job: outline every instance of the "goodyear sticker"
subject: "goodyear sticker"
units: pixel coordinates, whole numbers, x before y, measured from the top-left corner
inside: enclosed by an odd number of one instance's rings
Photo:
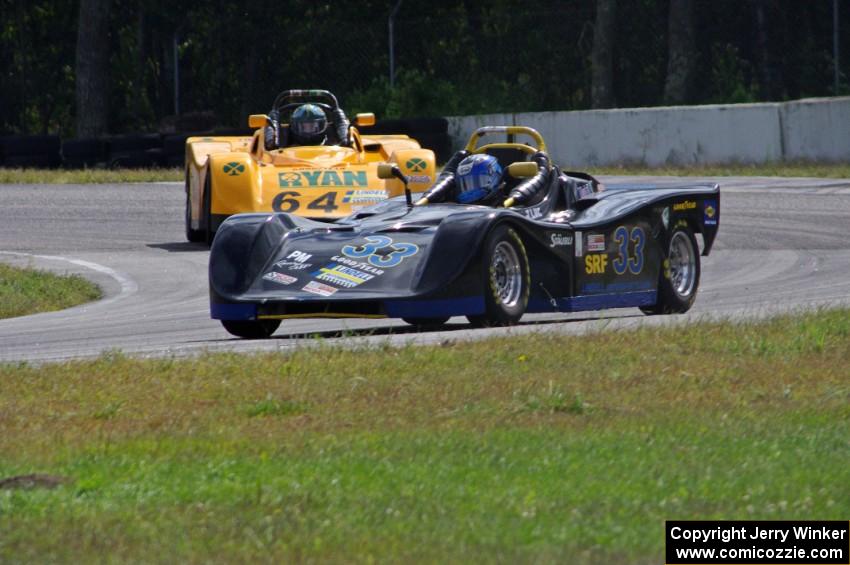
[[[696,208],[696,201],[685,201],[673,204],[673,211],[684,211],[691,210]]]
[[[717,217],[718,213],[717,208],[717,204],[716,200],[704,200],[704,225],[717,225]]]
[[[368,179],[366,171],[360,171],[321,169],[307,170],[283,172],[278,174],[279,186],[282,188],[327,187],[347,187],[360,186],[364,187],[368,186]]]
[[[374,203],[385,200],[388,196],[388,192],[385,190],[352,190],[346,192],[342,202],[351,204]]]
[[[375,275],[371,274],[340,264],[332,263],[311,274],[315,279],[331,283],[344,288],[353,288],[369,280],[373,279]]]

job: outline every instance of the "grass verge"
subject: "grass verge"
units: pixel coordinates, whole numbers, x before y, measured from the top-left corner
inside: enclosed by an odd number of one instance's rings
[[[98,299],[103,295],[97,286],[78,275],[61,276],[30,268],[19,268],[0,263],[0,319],[63,309]]]
[[[94,361],[38,366],[0,365],[0,478],[38,472],[69,478],[72,482],[52,490],[0,490],[0,561],[217,561],[290,561],[663,562],[664,519],[845,519],[850,513],[850,311],[841,310],[782,317],[766,322],[641,329],[576,337],[541,334],[442,346],[352,350],[330,347],[258,355],[214,354],[192,359],[136,360],[114,352]]]
[[[121,169],[34,169],[0,168],[0,184],[83,184],[176,181],[181,183],[184,179],[184,171],[180,168]]]

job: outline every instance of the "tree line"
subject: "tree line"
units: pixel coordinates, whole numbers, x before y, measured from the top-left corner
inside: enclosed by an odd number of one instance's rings
[[[409,0],[309,1],[191,2],[179,0],[0,0],[0,71],[0,133],[48,133],[71,137],[204,126],[243,127],[247,114],[265,111],[277,92],[287,88],[327,88],[335,92],[347,111],[375,111],[381,118],[709,103],[768,101],[834,95],[833,0],[495,0]],[[395,6],[395,81],[389,81],[388,19]],[[845,68],[850,60],[850,47],[839,35],[839,66]],[[839,30],[850,30],[850,5],[838,13]],[[846,74],[840,73],[839,94],[850,91]]]

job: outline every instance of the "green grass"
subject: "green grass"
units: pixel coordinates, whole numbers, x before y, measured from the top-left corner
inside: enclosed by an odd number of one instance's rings
[[[0,490],[0,561],[173,561],[356,562],[380,561],[571,562],[663,562],[663,522],[667,519],[845,519],[850,513],[850,310],[840,310],[782,317],[764,323],[712,324],[603,333],[581,337],[536,335],[427,347],[348,349],[325,347],[257,355],[213,354],[191,359],[138,360],[113,352],[97,360],[38,366],[0,365],[0,478],[36,472],[69,477],[75,482],[52,490]]]
[[[30,268],[19,268],[0,263],[0,319],[63,309],[99,299],[101,295],[100,288],[78,275],[61,276]]]
[[[122,169],[34,169],[0,168],[0,184],[86,184],[109,183],[184,181],[184,171],[180,168]]]
[[[793,177],[838,178],[846,179],[850,178],[850,163],[783,162],[762,164],[694,165],[675,167],[649,167],[637,165],[626,165],[618,167],[593,167],[588,171],[592,174],[601,176],[609,175],[697,176],[703,177],[733,176],[768,176]]]

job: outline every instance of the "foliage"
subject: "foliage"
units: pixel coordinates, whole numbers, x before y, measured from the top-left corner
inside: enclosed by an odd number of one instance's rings
[[[850,357],[850,311],[838,310],[779,317],[766,322],[712,323],[600,333],[581,337],[547,333],[420,347],[348,349],[323,345],[248,356],[226,353],[187,359],[134,359],[112,352],[96,360],[61,364],[0,366],[0,478],[40,472],[68,480],[54,490],[0,490],[0,561],[55,562],[121,561],[332,562],[418,561],[535,562],[661,562],[664,519],[818,519],[850,513],[850,388],[845,374]]]
[[[375,110],[380,117],[584,109],[590,107],[590,62],[595,6],[594,0],[568,2],[514,0],[402,3],[395,24],[396,88],[389,88],[388,16],[395,2],[368,0],[360,2],[290,2],[202,3],[179,0],[106,0],[112,2],[110,123],[114,133],[158,130],[175,111],[175,46],[180,112],[213,111],[221,127],[241,126],[247,113],[265,111],[277,92],[287,88],[317,87],[333,89],[347,110]],[[784,0],[769,3],[698,0],[695,4],[697,60],[693,103],[775,100],[832,94],[832,1],[800,2]],[[77,9],[74,2],[0,0],[0,92],[0,132],[73,134]],[[615,31],[615,99],[620,107],[661,105],[667,62],[667,0],[618,3]],[[850,60],[850,42],[842,40],[839,60],[846,66]],[[840,30],[850,30],[850,10],[840,10]],[[847,92],[847,71],[842,72],[842,88]],[[762,10],[764,25],[759,27],[758,10]]]

